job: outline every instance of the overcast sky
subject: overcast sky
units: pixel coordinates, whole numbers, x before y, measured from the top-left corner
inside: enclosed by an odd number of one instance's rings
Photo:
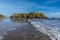
[[[60,17],[60,0],[0,0],[0,13],[8,17],[10,16],[14,13],[29,12],[42,12],[49,17]]]

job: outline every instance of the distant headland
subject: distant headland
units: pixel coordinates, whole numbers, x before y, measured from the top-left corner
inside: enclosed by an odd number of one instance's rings
[[[1,14],[0,13],[0,18],[5,18],[5,16]]]
[[[28,13],[15,13],[11,16],[9,17],[12,18],[38,18],[42,19],[49,18],[41,12],[30,12]]]

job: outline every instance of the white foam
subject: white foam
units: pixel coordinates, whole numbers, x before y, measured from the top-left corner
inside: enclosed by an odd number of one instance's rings
[[[11,28],[6,31],[12,31],[17,29],[15,28]]]
[[[43,33],[48,35],[52,40],[60,40],[60,30],[59,25],[60,25],[58,21],[56,21],[50,20],[52,21],[47,20],[43,21],[39,20],[38,22],[36,21],[34,21],[30,20],[31,24],[36,28],[37,28],[37,30]]]

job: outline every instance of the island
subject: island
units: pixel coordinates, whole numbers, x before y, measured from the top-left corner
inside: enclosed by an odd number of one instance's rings
[[[9,17],[12,18],[38,18],[42,19],[49,18],[41,12],[30,12],[28,13],[15,13],[11,16]]]
[[[0,19],[3,18],[5,18],[5,16],[1,14],[0,15]]]

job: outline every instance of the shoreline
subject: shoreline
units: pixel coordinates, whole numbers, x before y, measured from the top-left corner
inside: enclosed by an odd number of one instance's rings
[[[18,28],[15,30],[7,32],[8,35],[5,35],[3,40],[43,40],[43,39],[47,40],[51,40],[49,37],[41,32],[39,32],[35,27],[34,28],[32,24],[28,23],[29,24],[23,25],[19,28]]]
[[[60,37],[59,34],[56,33],[59,33],[59,32],[57,32],[57,30],[55,30],[55,28],[54,29],[52,27],[48,26],[47,25],[40,22],[34,21],[33,20],[28,20],[37,30],[49,36],[50,39],[51,38],[52,40],[60,40],[59,38]],[[55,30],[55,31],[54,31]],[[56,34],[57,34],[57,35]]]

